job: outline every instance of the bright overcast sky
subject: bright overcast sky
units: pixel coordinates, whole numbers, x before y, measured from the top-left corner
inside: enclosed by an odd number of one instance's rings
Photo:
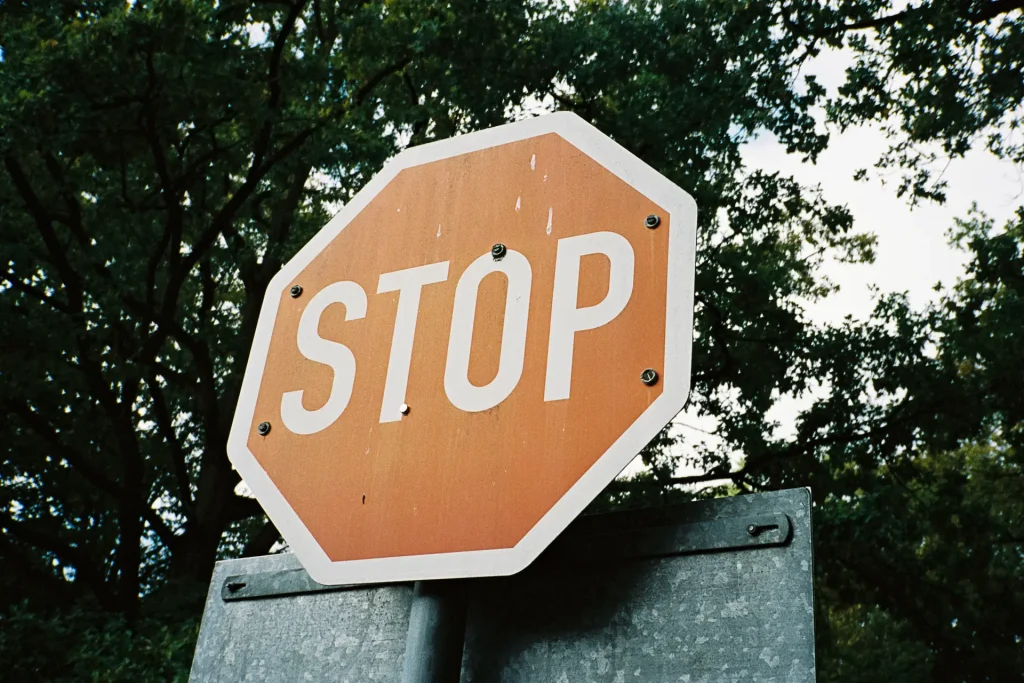
[[[875,263],[862,265],[826,263],[825,274],[841,287],[839,292],[807,308],[811,318],[820,323],[840,323],[847,314],[863,320],[870,316],[877,295],[870,288],[875,285],[881,293],[908,292],[913,306],[921,308],[941,295],[933,290],[938,281],[949,287],[963,274],[966,257],[948,244],[947,232],[954,224],[954,218],[966,217],[973,202],[1001,227],[1024,202],[1024,171],[982,150],[972,151],[966,158],[952,161],[944,171],[947,199],[944,204],[922,203],[912,209],[904,199],[896,198],[897,171],[885,185],[872,167],[888,147],[886,139],[877,128],[860,127],[841,133],[833,130],[827,150],[821,154],[816,164],[803,163],[799,155],[789,155],[773,136],[763,135],[743,146],[744,161],[752,168],[791,175],[806,186],[820,185],[826,201],[847,206],[855,217],[855,230],[874,233],[878,238]],[[815,74],[831,95],[842,82],[849,58],[837,51],[822,53],[804,72]],[[699,418],[687,409],[675,421],[690,440],[714,440],[715,422],[711,417]],[[779,435],[792,433],[798,411],[814,399],[810,396],[797,400],[782,400],[768,416],[780,423]],[[869,168],[869,180],[855,181],[852,176],[860,168]],[[637,459],[623,474],[632,474],[641,467]],[[696,474],[700,471],[681,467],[678,475]]]
[[[856,230],[874,233],[878,238],[876,263],[869,265],[829,264],[826,274],[841,286],[841,291],[809,311],[818,322],[839,321],[848,314],[866,319],[874,305],[869,286],[875,283],[882,292],[909,292],[913,305],[920,307],[939,296],[932,290],[937,281],[949,286],[963,273],[964,255],[948,245],[947,232],[957,217],[966,217],[973,201],[1001,226],[1024,200],[1024,177],[1021,170],[981,149],[971,152],[966,158],[952,161],[942,176],[948,182],[945,204],[923,203],[912,209],[904,199],[896,198],[897,170],[888,185],[870,171],[888,146],[884,135],[876,128],[860,127],[841,133],[832,130],[829,145],[816,164],[802,163],[799,155],[790,155],[770,136],[763,136],[744,146],[744,158],[751,167],[791,175],[805,185],[820,185],[828,202],[846,205],[853,213]],[[837,50],[821,54],[806,72],[814,73],[831,94],[841,82],[848,59]],[[870,180],[854,181],[852,176],[860,167],[869,169]]]

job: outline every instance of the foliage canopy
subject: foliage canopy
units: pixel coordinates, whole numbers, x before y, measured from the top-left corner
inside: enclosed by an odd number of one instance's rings
[[[193,608],[217,556],[266,552],[279,537],[251,499],[242,494],[225,453],[226,435],[263,292],[274,272],[400,148],[499,123],[536,109],[567,108],[578,112],[694,195],[701,210],[692,406],[720,425],[711,446],[667,430],[644,451],[648,472],[609,490],[608,502],[631,504],[692,496],[682,485],[724,479],[737,491],[811,485],[819,511],[819,628],[826,680],[855,681],[872,669],[894,680],[1006,680],[1024,668],[1021,558],[1024,341],[1024,214],[999,231],[979,213],[958,224],[953,236],[972,257],[966,278],[936,306],[916,312],[901,295],[882,297],[871,320],[811,323],[805,306],[833,290],[821,268],[827,258],[870,263],[874,238],[856,230],[848,211],[788,177],[745,169],[740,152],[743,141],[768,132],[811,162],[828,145],[828,127],[880,122],[894,143],[878,165],[906,173],[897,191],[915,199],[942,199],[935,158],[963,156],[979,139],[999,156],[1024,162],[1017,137],[1024,95],[1024,3],[1010,0],[925,1],[894,12],[884,0],[578,2],[394,0],[356,4],[327,0],[28,0],[0,5],[0,245],[5,269],[0,287],[0,402],[3,425],[0,530],[3,659],[70,628],[101,640],[124,623],[135,629],[137,650],[114,650],[105,664],[83,649],[67,655],[68,665],[110,671],[107,680],[144,680],[140,667],[182,667],[195,622],[169,604]],[[828,46],[846,46],[855,57],[845,84],[834,97],[800,69]],[[796,437],[781,434],[767,414],[779,401],[814,390],[821,395],[798,417]],[[11,669],[26,680],[57,676],[39,657]],[[677,476],[682,464],[697,466],[700,476]]]

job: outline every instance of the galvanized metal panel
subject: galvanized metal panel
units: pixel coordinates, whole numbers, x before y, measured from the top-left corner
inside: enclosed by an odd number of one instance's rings
[[[663,509],[617,513],[579,519],[535,564],[515,577],[464,581],[468,607],[462,683],[620,683],[754,681],[770,683],[814,682],[812,571],[809,493],[804,489],[716,500]],[[214,573],[192,671],[192,682],[235,681],[400,681],[412,598],[411,585],[324,589],[304,575],[291,555],[219,562]]]
[[[517,576],[475,583],[471,598],[462,682],[467,683],[661,683],[671,681],[698,683],[749,681],[769,683],[806,683],[815,681],[809,491],[795,490],[702,502],[674,508],[582,519],[570,533],[600,541],[576,545],[591,552],[556,557],[557,548]],[[691,525],[696,533],[712,532],[715,522],[773,514],[784,513],[793,525],[788,544],[643,559],[608,561],[601,558],[621,553],[637,536],[673,536],[678,525]]]
[[[230,602],[221,599],[226,578],[300,569],[298,560],[290,554],[217,562],[209,591],[189,683],[282,683],[335,681],[343,683],[399,683],[401,676],[412,594],[412,585],[396,585]]]

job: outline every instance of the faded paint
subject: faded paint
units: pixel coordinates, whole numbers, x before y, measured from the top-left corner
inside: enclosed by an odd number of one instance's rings
[[[666,212],[554,133],[403,170],[295,280],[305,289],[299,300],[282,293],[247,447],[333,561],[513,547],[661,393],[662,383],[647,388],[639,380],[640,370],[664,363],[668,229],[648,230],[642,224],[647,214]],[[469,414],[454,407],[444,394],[443,379],[455,285],[465,268],[498,240],[527,256],[533,269],[533,283],[523,375],[510,396],[491,410]],[[558,208],[560,238],[605,230],[624,235],[636,256],[634,293],[622,313],[602,327],[577,333],[570,399],[543,402],[556,244],[535,228]],[[304,407],[311,410],[323,405],[331,389],[331,372],[298,354],[295,333],[305,303],[320,290],[339,279],[357,282],[369,295],[364,319],[345,321],[344,306],[330,306],[320,320],[319,335],[350,347],[358,365],[351,402],[338,420],[319,433],[299,437],[281,426],[262,439],[254,427],[265,418],[278,425],[281,394],[302,389]],[[423,287],[406,398],[413,410],[397,422],[378,424],[399,293],[374,294],[380,274],[450,260],[449,280]],[[485,386],[497,373],[506,284],[503,277],[486,277],[480,287],[468,376],[472,385]],[[607,257],[590,256],[582,259],[578,307],[593,306],[607,295],[609,268]],[[540,179],[525,168],[538,155],[543,172],[557,165],[558,173]],[[524,194],[532,199],[520,212],[502,210]]]

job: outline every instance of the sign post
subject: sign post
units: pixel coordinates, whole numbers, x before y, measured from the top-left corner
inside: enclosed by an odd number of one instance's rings
[[[402,671],[402,683],[459,683],[462,663],[466,612],[465,598],[451,582],[433,581],[417,581],[414,585],[409,620],[409,625]]]
[[[312,578],[322,584],[353,584],[508,575],[528,566],[683,407],[689,390],[697,207],[689,195],[577,116],[559,112],[406,150],[397,156],[273,278],[266,293],[228,442],[229,457]]]

